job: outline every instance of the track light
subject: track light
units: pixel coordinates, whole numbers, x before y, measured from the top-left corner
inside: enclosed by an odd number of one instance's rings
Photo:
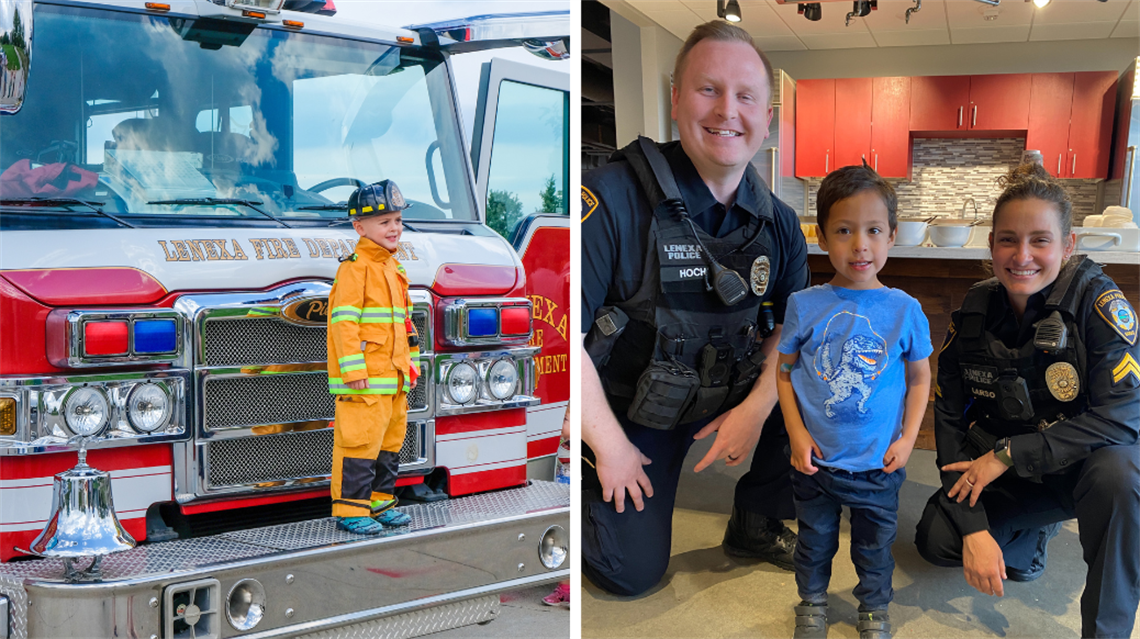
[[[1038,8],[1043,8],[1047,5],[1049,4],[1050,0],[1033,0],[1034,5]]]
[[[718,17],[724,19],[729,22],[737,23],[741,21],[741,12],[738,0],[728,0],[726,5],[725,0],[718,0],[717,7],[717,13]]]
[[[800,3],[797,5],[798,13],[802,15],[810,21],[819,21],[821,18],[821,6],[819,2],[812,2],[808,3]]]

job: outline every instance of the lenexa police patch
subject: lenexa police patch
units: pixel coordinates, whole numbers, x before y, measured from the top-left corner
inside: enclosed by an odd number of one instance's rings
[[[1136,313],[1120,290],[1113,289],[1104,293],[1098,297],[1095,303],[1096,310],[1107,323],[1131,345],[1136,343],[1138,330]]]
[[[584,222],[594,211],[597,208],[598,200],[595,195],[584,186],[581,187],[582,206],[581,221]]]

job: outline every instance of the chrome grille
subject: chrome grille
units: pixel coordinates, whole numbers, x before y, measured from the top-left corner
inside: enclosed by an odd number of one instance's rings
[[[420,363],[420,375],[418,379],[416,387],[411,389],[407,395],[408,411],[411,412],[426,410],[428,406],[429,388],[431,384],[428,377],[430,368],[426,363]]]
[[[413,310],[412,319],[415,329],[419,337],[421,353],[433,350],[428,324],[428,315],[426,311],[417,310]]]
[[[328,477],[331,473],[333,429],[328,428],[318,430],[215,441],[206,444],[207,482],[210,489],[292,480],[297,478]],[[424,457],[422,437],[425,426],[424,422],[409,423],[399,458],[400,465],[412,464],[422,461]]]
[[[333,419],[335,411],[335,402],[328,389],[327,372],[263,375],[244,377],[206,377],[204,387],[204,427],[211,430]]]
[[[202,341],[203,363],[207,366],[233,366],[304,362],[319,362],[327,360],[327,346],[325,326],[308,327],[295,324],[275,318],[253,318],[209,320],[204,323]]]

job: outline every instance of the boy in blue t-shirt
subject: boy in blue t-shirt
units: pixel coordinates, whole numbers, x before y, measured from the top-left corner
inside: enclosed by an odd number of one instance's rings
[[[860,602],[858,628],[863,639],[890,639],[888,605],[893,596],[891,547],[897,531],[898,490],[905,479],[904,467],[912,451],[928,401],[931,378],[928,359],[932,352],[928,323],[918,302],[903,292],[883,286],[877,278],[895,238],[897,198],[892,187],[868,166],[849,166],[834,171],[823,180],[817,196],[818,238],[836,273],[828,284],[812,287],[790,296],[779,347],[778,393],[790,440],[793,490],[800,535],[794,556],[800,603],[796,608],[795,638],[826,637],[827,594],[833,557],[837,551],[840,515],[843,505],[851,511],[851,556],[860,580],[853,593]]]

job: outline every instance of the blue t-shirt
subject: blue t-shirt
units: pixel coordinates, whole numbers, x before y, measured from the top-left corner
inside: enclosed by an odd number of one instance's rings
[[[885,451],[901,434],[906,388],[905,361],[923,360],[932,354],[928,322],[918,302],[902,291],[885,287],[871,290],[853,290],[825,284],[794,293],[789,299],[778,351],[785,354],[800,353],[790,377],[805,426],[824,455],[818,464],[855,472],[882,468]]]

